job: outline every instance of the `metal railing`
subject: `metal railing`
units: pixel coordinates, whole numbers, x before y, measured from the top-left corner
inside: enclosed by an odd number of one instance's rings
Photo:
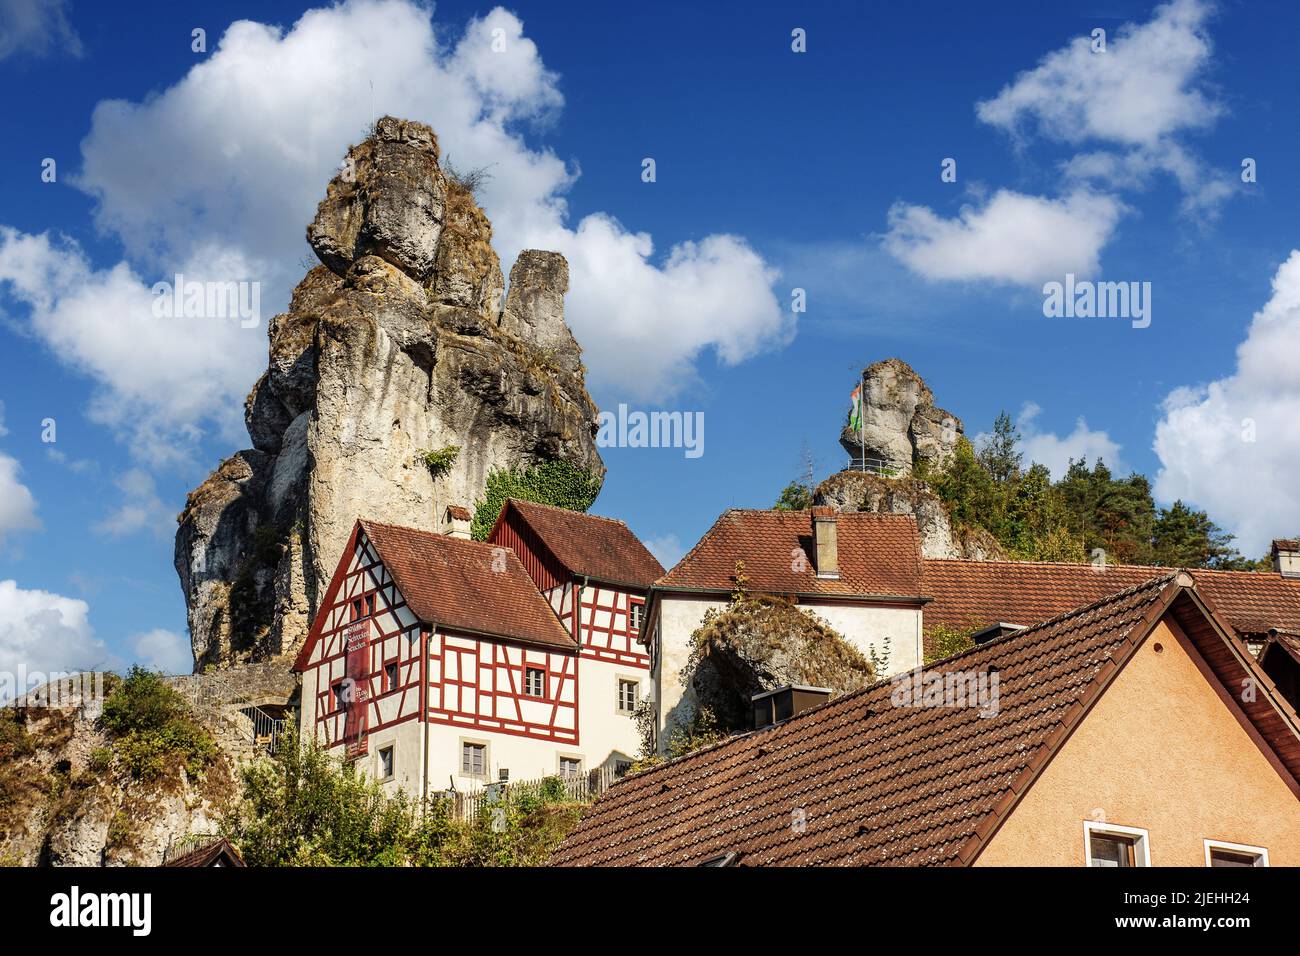
[[[275,717],[263,710],[217,674],[200,673],[181,677],[175,683],[177,690],[197,707],[206,710],[218,720],[224,720],[242,736],[272,756],[277,749],[286,724],[286,719]]]
[[[883,459],[872,457],[856,457],[851,457],[849,466],[850,470],[858,470],[888,477],[896,475],[899,471],[892,467]]]
[[[452,801],[454,818],[465,821],[475,819],[484,808],[493,806],[525,791],[534,790],[571,802],[592,802],[623,776],[623,771],[611,766],[602,766],[589,772],[570,776],[557,775],[488,785],[470,792],[447,792],[443,794]]]

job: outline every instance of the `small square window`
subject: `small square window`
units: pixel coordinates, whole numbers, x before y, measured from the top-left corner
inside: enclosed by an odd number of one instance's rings
[[[399,677],[399,666],[397,660],[384,664],[384,692],[390,692],[397,689]]]
[[[582,761],[578,758],[561,757],[559,761],[561,778],[572,779],[579,777],[582,771]]]
[[[524,693],[529,696],[536,697],[545,697],[546,672],[543,668],[527,667],[525,671],[525,686]]]
[[[629,714],[634,713],[637,707],[639,688],[639,682],[634,680],[618,679],[618,688],[617,708],[620,713]]]
[[[394,747],[390,746],[378,749],[378,760],[379,778],[386,781],[392,779],[394,774]]]
[[[486,758],[487,745],[467,742],[463,742],[462,749],[461,773],[476,776],[485,776],[487,763]]]

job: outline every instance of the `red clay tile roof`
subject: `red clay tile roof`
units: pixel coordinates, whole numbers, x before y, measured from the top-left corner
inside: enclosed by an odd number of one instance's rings
[[[772,727],[741,736],[620,781],[598,800],[550,858],[556,865],[696,865],[734,851],[740,865],[939,865],[971,862],[999,816],[1009,811],[1126,657],[1175,601],[1181,621],[1210,620],[1188,587],[1190,576],[1166,574],[1093,604],[932,665],[930,671],[980,673],[996,667],[1000,681],[997,713],[983,718],[975,707],[919,708],[892,705],[893,682],[885,681],[797,715]],[[1293,711],[1271,699],[1250,717],[1261,727],[1272,721],[1269,739],[1287,750],[1290,772],[1300,772],[1300,739]],[[1238,667],[1253,667],[1239,642],[1226,653]],[[792,823],[795,810],[804,811],[803,833]]]
[[[507,499],[498,522],[504,520],[507,509],[514,509],[554,555],[571,573],[609,583],[630,585],[646,589],[663,574],[664,568],[623,521],[515,499]]]
[[[577,646],[512,550],[487,543],[454,538],[416,529],[387,525],[362,519],[360,523],[410,607],[420,620],[443,627],[574,651]]]
[[[455,505],[451,505],[446,508],[448,516],[456,520],[464,521],[468,521],[472,520],[472,514],[469,509],[463,506]]]
[[[924,607],[924,625],[946,624],[963,629],[1001,621],[1029,625],[1170,571],[1167,567],[1112,565],[1102,572],[1089,565],[1036,562],[976,561],[954,559],[923,559],[923,595],[934,599]],[[1284,578],[1273,572],[1194,570],[1198,586],[1240,635],[1263,635],[1272,627],[1300,630],[1300,579]]]
[[[657,590],[679,589],[729,591],[735,588],[736,563],[743,560],[750,590],[782,594],[806,594],[915,597],[921,593],[920,541],[915,521],[911,516],[862,512],[837,514],[838,579],[819,578],[816,573],[812,514],[808,511],[756,510],[729,509],[670,572],[655,582]]]

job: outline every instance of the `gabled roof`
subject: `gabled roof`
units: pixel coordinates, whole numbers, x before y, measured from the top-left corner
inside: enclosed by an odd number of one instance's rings
[[[856,512],[835,514],[837,527],[838,579],[820,578],[816,572],[812,511],[730,509],[722,514],[695,546],[654,586],[661,591],[684,590],[732,591],[736,586],[736,563],[742,561],[750,590],[781,594],[898,597],[916,599],[921,593],[920,541],[914,517],[903,515]]]
[[[740,736],[623,780],[605,793],[550,858],[558,865],[696,865],[725,853],[737,853],[739,865],[937,865],[970,863],[1152,628],[1167,612],[1173,614],[1225,687],[1237,688],[1242,674],[1256,678],[1260,692],[1254,702],[1239,705],[1282,763],[1276,765],[1300,796],[1300,719],[1256,666],[1241,641],[1222,628],[1186,573],[1167,573],[1107,598],[930,666],[929,672],[999,673],[1000,697],[996,714],[982,718],[976,708],[923,708],[892,705],[893,682],[883,681],[759,731]],[[803,831],[792,825],[792,811],[804,809]]]
[[[924,609],[924,625],[945,624],[964,629],[1001,621],[1029,625],[1141,582],[1166,575],[1171,569],[1151,566],[1109,565],[1103,571],[1090,565],[1041,562],[983,561],[956,559],[923,559],[923,594],[933,599]],[[1239,634],[1263,638],[1272,627],[1300,630],[1300,580],[1269,572],[1196,570],[1194,574],[1199,588]]]
[[[164,863],[165,867],[184,867],[197,868],[219,866],[246,868],[246,863],[232,844],[226,838],[219,838],[210,844]]]
[[[383,524],[363,519],[359,522],[412,611],[421,621],[446,628],[570,650],[578,647],[512,551],[488,543],[456,538],[417,529]]]
[[[496,524],[507,519],[507,512],[512,511],[530,527],[559,562],[572,574],[614,584],[624,584],[646,589],[663,573],[664,568],[623,521],[517,499],[507,499]]]

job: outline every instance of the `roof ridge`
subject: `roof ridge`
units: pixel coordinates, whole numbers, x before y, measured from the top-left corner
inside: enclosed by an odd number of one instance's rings
[[[579,517],[609,522],[629,527],[624,520],[603,515],[594,514],[584,511],[579,511],[561,506],[524,499],[511,497],[506,499],[504,503],[522,504]]]
[[[1195,574],[1232,575],[1258,576],[1262,579],[1276,579],[1276,573],[1260,570],[1213,568],[1187,568],[1178,566],[1115,563],[1105,565],[1098,573],[1103,573],[1109,570],[1127,570],[1149,572],[1154,575],[1163,572],[1172,573],[1182,570]],[[986,565],[1056,568],[1084,568],[1094,566],[1087,562],[1048,561],[1005,559],[980,559],[953,557],[929,557],[922,555],[920,560],[924,563],[979,566]]]
[[[431,530],[408,525],[398,525],[367,518],[356,519],[364,526],[372,526],[391,530],[412,532],[419,535],[429,537],[442,542],[453,542],[453,547],[468,545],[478,548],[496,548],[490,542],[469,538],[460,538]]]

